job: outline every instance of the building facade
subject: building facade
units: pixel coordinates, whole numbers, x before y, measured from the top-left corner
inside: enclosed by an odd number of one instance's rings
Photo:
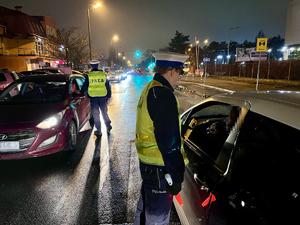
[[[18,72],[37,69],[45,67],[54,67],[56,60],[54,52],[57,51],[56,40],[56,23],[51,16],[30,16],[24,13],[22,6],[16,6],[14,10],[3,7],[0,6],[0,69],[4,68]]]

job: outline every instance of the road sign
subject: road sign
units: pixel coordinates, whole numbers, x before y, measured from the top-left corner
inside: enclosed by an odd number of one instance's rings
[[[256,51],[259,52],[266,52],[267,50],[267,46],[268,38],[257,38],[257,44]]]
[[[209,62],[210,60],[210,58],[203,58],[204,63],[205,62]]]

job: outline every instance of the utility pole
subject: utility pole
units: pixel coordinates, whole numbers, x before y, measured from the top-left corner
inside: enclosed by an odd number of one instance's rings
[[[234,28],[229,28],[228,41],[228,50],[227,54],[228,52],[227,57],[227,64],[229,64],[230,55],[229,54],[230,38],[230,30],[233,29],[238,29],[241,27],[232,27]]]

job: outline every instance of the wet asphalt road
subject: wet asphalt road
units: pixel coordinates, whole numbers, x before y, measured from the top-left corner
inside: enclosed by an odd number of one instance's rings
[[[103,137],[95,142],[92,128],[87,124],[80,132],[75,152],[63,152],[38,158],[18,160],[0,161],[0,224],[29,224],[34,225],[51,224],[122,224],[133,223],[134,215],[139,194],[141,181],[139,173],[139,165],[134,143],[135,131],[136,106],[142,90],[153,77],[149,76],[129,76],[126,80],[119,83],[112,83],[113,100],[109,108],[109,115],[112,121],[112,130],[111,135],[107,136],[104,124],[102,124]],[[180,103],[182,112],[204,99],[201,88],[196,90],[192,87],[187,85],[180,87],[181,91],[176,90],[175,93]],[[181,224],[173,207],[171,218],[171,224]]]

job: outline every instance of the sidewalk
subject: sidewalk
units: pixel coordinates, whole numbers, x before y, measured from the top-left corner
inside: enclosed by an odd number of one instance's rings
[[[197,85],[203,86],[207,85],[208,86],[217,88],[224,89],[224,91],[232,91],[236,92],[251,91],[256,91],[256,82],[252,83],[236,82],[234,81],[224,80],[208,77],[204,79],[204,77],[198,76],[193,76],[190,74],[187,76],[183,76],[178,83],[180,85],[184,85],[184,83],[189,82],[197,83]],[[273,85],[263,84],[258,83],[258,89],[259,91],[268,90],[283,90],[296,91],[300,91],[300,87],[289,87],[282,84],[277,84]]]

